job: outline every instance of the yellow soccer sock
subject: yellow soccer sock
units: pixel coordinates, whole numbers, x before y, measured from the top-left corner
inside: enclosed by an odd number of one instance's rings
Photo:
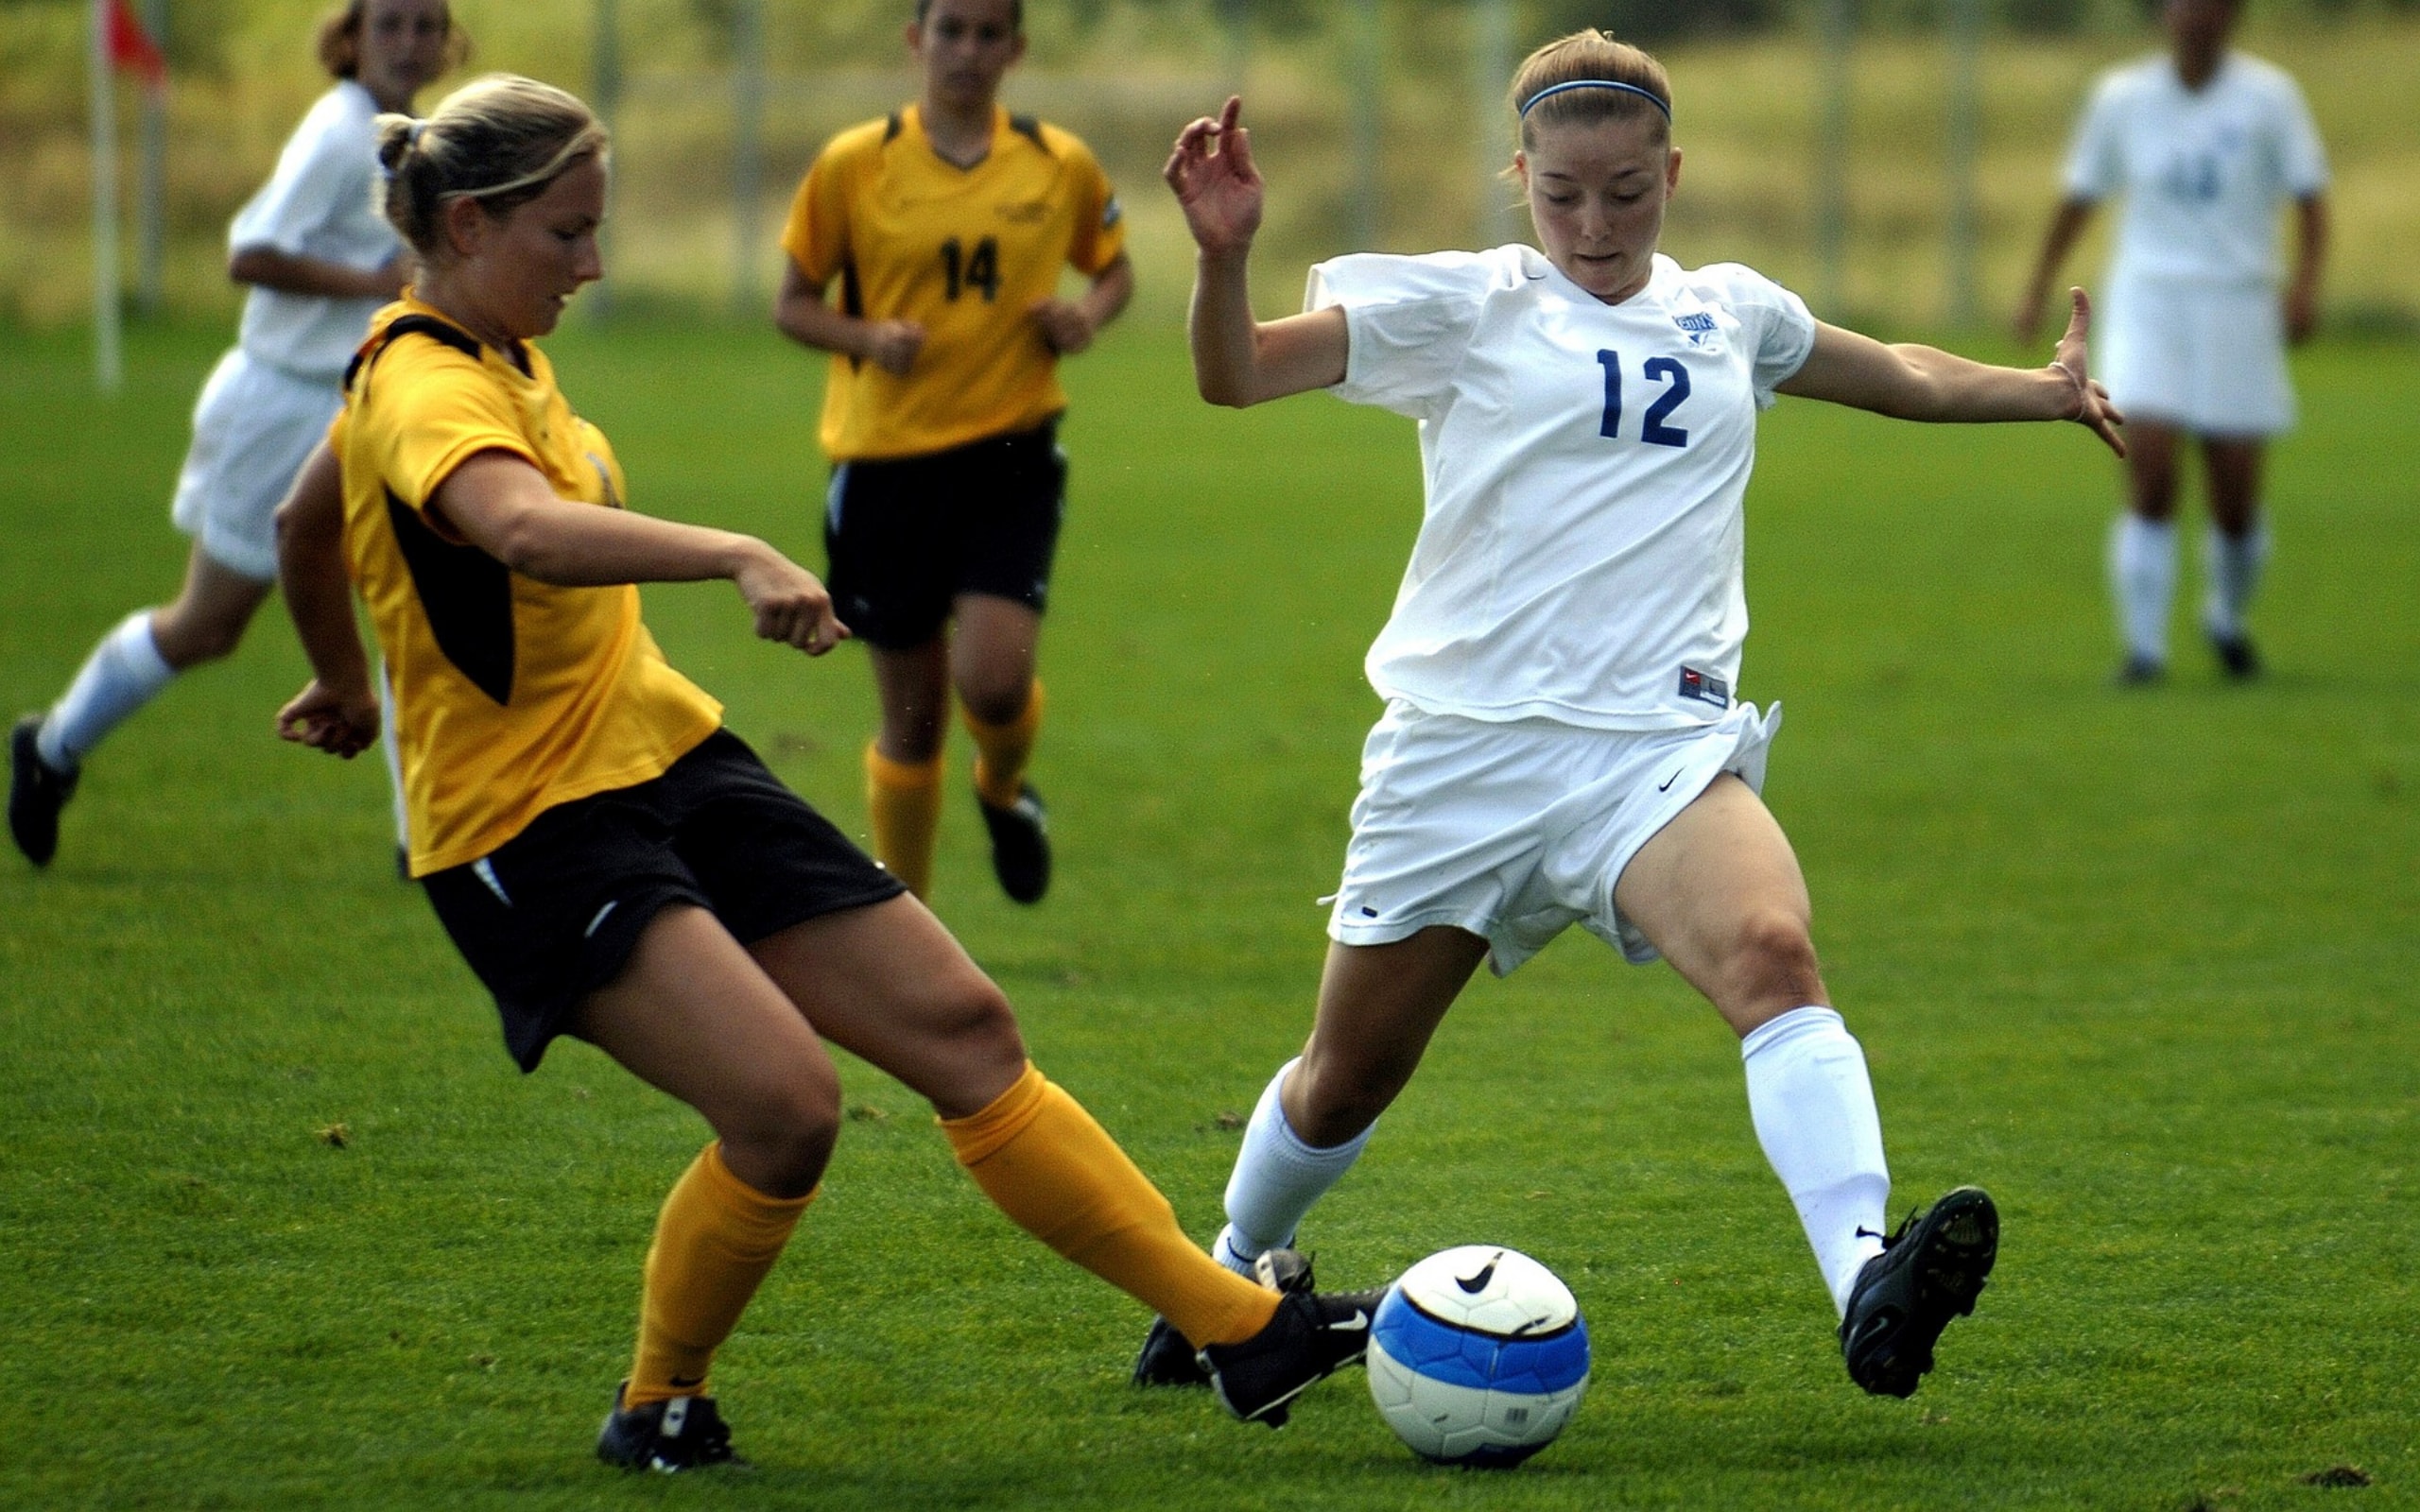
[[[942,1121],[959,1160],[988,1197],[1013,1221],[1064,1257],[1150,1306],[1197,1346],[1240,1342],[1262,1330],[1275,1314],[1279,1296],[1218,1264],[1184,1234],[1167,1199],[1079,1104],[1029,1064],[1020,1079],[984,1109],[962,1119]]]
[[[1015,719],[1001,725],[985,724],[969,710],[962,711],[964,721],[979,750],[974,768],[976,788],[982,800],[995,808],[1013,807],[1021,795],[1023,781],[1044,714],[1045,694],[1038,679],[1031,684],[1025,708]]]
[[[928,896],[941,803],[942,759],[938,753],[925,764],[901,763],[886,756],[872,743],[865,755],[869,816],[875,858],[920,899]]]
[[[665,1202],[646,1263],[642,1310],[635,1359],[624,1399],[625,1407],[686,1395],[704,1395],[712,1359],[775,1262],[814,1194],[787,1200],[766,1195],[746,1185],[724,1164],[718,1141],[705,1148],[676,1183]]]

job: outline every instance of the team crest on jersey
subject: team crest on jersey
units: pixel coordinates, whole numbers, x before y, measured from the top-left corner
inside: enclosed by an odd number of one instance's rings
[[[1703,346],[1708,337],[1717,331],[1717,322],[1713,315],[1703,312],[1690,312],[1674,317],[1675,324],[1685,333],[1692,346]]]
[[[1685,698],[1704,701],[1726,710],[1730,707],[1730,688],[1727,680],[1684,665],[1679,671],[1678,695]]]

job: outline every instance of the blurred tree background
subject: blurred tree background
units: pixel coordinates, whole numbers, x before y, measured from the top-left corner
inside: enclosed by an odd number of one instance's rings
[[[1011,100],[1091,140],[1125,193],[1149,318],[1174,318],[1189,274],[1182,227],[1154,179],[1182,122],[1240,86],[1274,192],[1257,291],[1272,310],[1291,303],[1304,265],[1365,239],[1394,250],[1466,245],[1525,232],[1495,173],[1509,154],[1511,125],[1482,7],[1468,0],[1028,0],[1030,57],[1008,87]],[[1736,257],[1828,299],[1827,315],[1886,325],[1938,325],[1946,308],[1948,0],[1518,0],[1508,8],[1514,52],[1579,26],[1599,26],[1655,48],[1673,70],[1686,167],[1667,246],[1686,262]],[[825,136],[913,95],[901,35],[910,0],[456,0],[475,44],[472,72],[509,68],[611,99],[617,142],[613,276],[615,308],[752,313],[779,267],[773,239],[795,180]],[[2400,250],[2420,243],[2420,149],[2410,102],[2420,97],[2420,0],[2254,0],[2243,44],[2293,69],[2310,94],[2336,165],[2340,234],[2330,301],[2339,320],[2403,330],[2420,318],[2420,266]],[[285,134],[325,83],[310,58],[319,0],[170,0],[164,310],[177,318],[226,318],[238,298],[223,275],[226,220],[267,174]],[[2139,0],[1985,0],[1975,190],[1979,310],[1993,317],[2011,297],[2054,196],[2056,164],[2074,112],[2097,70],[2158,45],[2154,11]],[[84,0],[0,0],[0,320],[49,326],[84,319],[90,299]],[[1847,147],[1832,175],[1822,162],[1820,16],[1842,4],[1855,28]],[[1846,239],[1837,281],[1820,264],[1817,234],[1828,183]],[[135,89],[124,89],[124,183],[133,184]],[[1374,102],[1376,130],[1357,152],[1356,106]],[[615,47],[599,54],[599,14],[614,16]],[[1374,89],[1354,87],[1374,60]]]

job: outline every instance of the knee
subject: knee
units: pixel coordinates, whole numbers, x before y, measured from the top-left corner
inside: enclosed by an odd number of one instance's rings
[[[804,1195],[821,1178],[837,1143],[840,1119],[838,1082],[826,1070],[823,1074],[796,1076],[758,1088],[717,1121],[717,1131],[724,1145],[726,1164],[750,1186],[778,1198]]]
[[[226,658],[240,645],[250,617],[206,617],[164,614],[153,619],[153,640],[164,662],[180,671]]]
[[[1374,1124],[1408,1080],[1415,1062],[1398,1064],[1394,1057],[1367,1064],[1322,1053],[1315,1046],[1307,1050],[1287,1086],[1286,1109],[1288,1124],[1299,1138],[1314,1148],[1327,1149],[1353,1140]]]
[[[1030,696],[1031,678],[980,674],[962,679],[959,686],[960,701],[971,717],[984,725],[1002,726],[1015,723],[1024,713]]]
[[[1741,921],[1734,940],[1726,974],[1743,1005],[1783,1004],[1784,1008],[1821,1001],[1824,992],[1817,956],[1806,920],[1789,912],[1778,910],[1756,914]]]
[[[951,1011],[944,1016],[945,1033],[958,1057],[971,1065],[994,1068],[1022,1068],[1028,1056],[1012,1007],[1003,992],[987,979],[956,993]]]

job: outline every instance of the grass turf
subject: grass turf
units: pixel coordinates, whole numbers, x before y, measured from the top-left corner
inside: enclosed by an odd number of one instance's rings
[[[848,1064],[851,1119],[824,1194],[717,1371],[752,1475],[620,1480],[589,1459],[589,1434],[627,1357],[638,1266],[659,1195],[704,1136],[699,1121],[573,1042],[525,1081],[501,1055],[489,1007],[414,891],[392,880],[380,775],[278,746],[268,717],[302,667],[273,607],[233,663],[181,681],[93,760],[49,873],[0,864],[0,1235],[19,1422],[0,1503],[133,1506],[2118,1506],[2414,1505],[2420,1247],[2413,1065],[2420,1060],[2420,543],[2411,535],[2420,352],[2340,346],[2299,360],[2308,424],[2275,458],[2276,569],[2257,621],[2273,671],[2256,687],[2220,685],[2187,637],[2169,687],[2116,692],[2099,579],[2112,470],[2073,429],[1924,430],[1791,401],[1769,415],[1751,507],[1749,696],[1789,704],[1769,794],[1807,866],[1831,986],[1869,1048],[1904,1206],[1960,1179],[1990,1185],[2008,1222],[1996,1282],[1913,1402],[1869,1400],[1845,1382],[1805,1244],[1749,1133],[1731,1038],[1666,970],[1632,971],[1577,933],[1511,981],[1474,987],[1372,1151],[1305,1232],[1333,1282],[1369,1281],[1450,1242],[1510,1242],[1557,1266],[1592,1319],[1592,1394],[1562,1443],[1510,1477],[1435,1471],[1400,1451],[1350,1378],[1315,1392],[1283,1434],[1235,1426],[1200,1396],[1127,1389],[1142,1312],[1009,1228],[961,1178],[911,1095]],[[1070,368],[1075,491],[1045,662],[1053,705],[1039,768],[1062,857],[1054,896],[1023,913],[991,888],[970,799],[947,812],[936,906],[1017,1001],[1038,1059],[1117,1133],[1206,1239],[1237,1136],[1230,1125],[1304,1032],[1370,696],[1357,672],[1418,518],[1409,426],[1314,397],[1238,417],[1194,402],[1173,339],[1130,329]],[[219,335],[138,333],[124,395],[95,400],[69,340],[0,333],[0,712],[44,703],[114,618],[172,590],[185,547],[163,519],[191,400]],[[815,563],[814,365],[754,334],[631,329],[556,343],[573,398],[617,438],[642,508],[755,529]],[[853,829],[872,693],[855,651],[817,665],[753,641],[727,586],[649,589],[650,624],[785,777]],[[2347,1494],[2302,1481],[2342,1463],[2377,1483]]]

